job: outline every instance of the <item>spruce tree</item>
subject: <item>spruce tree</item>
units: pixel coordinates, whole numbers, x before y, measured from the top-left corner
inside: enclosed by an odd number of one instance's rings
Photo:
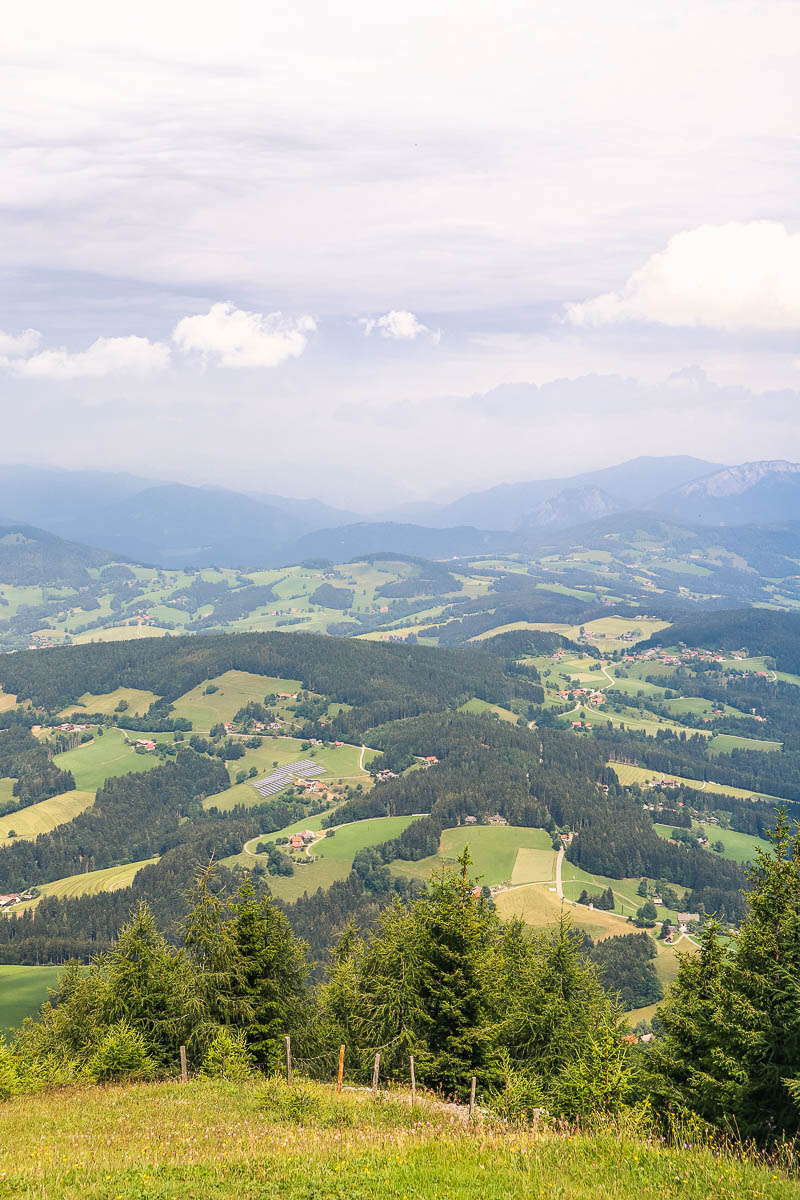
[[[258,899],[251,884],[243,883],[232,905],[234,914],[231,924],[232,943],[238,957],[236,985],[248,1006],[250,1016],[244,1026],[245,1039],[254,1063],[266,1069],[275,1070],[281,1061],[284,1035],[296,1032],[302,1017],[306,990],[307,968],[304,945],[295,936],[285,915],[270,898]]]
[[[417,914],[420,923],[422,962],[420,985],[420,1034],[424,1044],[419,1056],[421,1077],[432,1086],[441,1086],[447,1095],[464,1095],[472,1075],[480,1076],[484,1084],[491,1082],[498,1071],[492,1060],[496,1045],[495,1021],[497,996],[492,971],[493,950],[499,931],[499,921],[491,907],[481,898],[473,895],[473,883],[469,876],[470,859],[467,847],[458,860],[461,869],[456,875],[443,873],[432,882],[431,895],[418,903]]]
[[[782,811],[773,835],[774,854],[756,850],[756,862],[750,870],[749,910],[733,951],[719,945],[719,928],[712,921],[704,932],[699,954],[682,957],[677,979],[659,1015],[666,1036],[654,1046],[650,1062],[653,1088],[670,1108],[694,1110],[707,1120],[764,1143],[781,1136],[796,1137],[800,1123],[800,1108],[792,1081],[800,1077],[800,838]]]

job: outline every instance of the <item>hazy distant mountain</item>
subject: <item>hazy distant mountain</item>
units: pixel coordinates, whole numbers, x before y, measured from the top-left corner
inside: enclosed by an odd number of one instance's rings
[[[102,566],[113,560],[113,556],[106,552],[67,541],[45,531],[21,524],[0,524],[0,582],[20,586],[40,586],[53,584],[78,586],[89,581],[85,568]],[[0,607],[0,620],[4,611]]]
[[[206,566],[251,567],[268,565],[273,561],[278,548],[306,530],[305,524],[278,509],[239,493],[170,484],[147,489],[130,498],[99,511],[87,513],[82,524],[82,536],[89,543],[103,546],[143,562],[166,566]]]
[[[330,506],[316,499],[294,499],[271,494],[252,493],[252,498],[278,509],[303,523],[307,529],[329,528],[359,522],[360,514]]]
[[[593,486],[566,488],[544,501],[519,528],[564,528],[619,512],[623,506],[613,497],[601,489]]]
[[[484,491],[471,493],[449,504],[430,508],[424,516],[416,505],[415,519],[422,523],[442,527],[463,524],[494,530],[529,528],[537,524],[537,515],[541,512],[546,519],[551,511],[566,514],[575,502],[570,495],[559,499],[565,492],[570,494],[587,489],[598,489],[607,496],[606,505],[615,504],[618,511],[642,507],[659,495],[717,469],[719,465],[687,456],[642,457],[608,468],[571,477],[500,485]],[[586,519],[591,513],[580,514],[578,504],[576,520]],[[555,501],[554,509],[543,507]]]
[[[76,523],[80,523],[89,511],[119,502],[153,485],[154,481],[128,474],[97,471],[75,471],[20,465],[0,465],[0,513],[4,519],[43,528],[67,537],[73,537]]]
[[[35,526],[68,539],[105,548],[140,561],[167,566],[265,566],[274,560],[278,547],[318,527],[328,528],[358,520],[357,516],[312,499],[299,500],[276,496],[248,495],[230,490],[157,483],[124,473],[64,470],[23,466],[0,466],[0,516],[3,520]]]
[[[731,525],[790,521],[800,518],[800,464],[783,461],[758,461],[720,469],[676,488],[653,500],[647,507],[694,522],[713,525]]]
[[[286,564],[301,562],[308,558],[327,558],[335,562],[346,562],[361,555],[383,552],[390,552],[433,559],[466,556],[500,551],[513,548],[514,540],[513,535],[462,527],[435,529],[419,525],[395,523],[371,523],[365,522],[332,529],[320,530],[307,534],[283,549],[281,561]]]
[[[727,527],[695,525],[661,514],[645,511],[631,511],[561,530],[537,530],[517,537],[524,552],[539,556],[556,554],[565,556],[591,550],[608,552],[616,561],[634,568],[644,563],[658,570],[659,561],[671,560],[665,580],[676,579],[676,559],[686,563],[689,572],[693,558],[702,564],[703,572],[712,571],[710,586],[714,590],[713,579],[718,571],[751,574],[758,577],[783,578],[798,574],[797,561],[800,557],[800,521],[766,525],[743,525]],[[688,581],[696,588],[703,582],[703,576]]]

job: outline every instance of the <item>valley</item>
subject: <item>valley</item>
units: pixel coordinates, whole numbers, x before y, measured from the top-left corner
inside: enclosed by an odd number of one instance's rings
[[[28,528],[12,530],[0,543],[0,748],[0,956],[5,976],[0,1022],[9,1028],[37,1007],[67,956],[85,960],[110,943],[133,906],[144,900],[167,928],[178,929],[196,864],[211,857],[229,886],[247,878],[279,902],[318,960],[327,958],[346,920],[372,922],[393,900],[409,904],[468,854],[475,886],[506,922],[552,931],[566,916],[641,1035],[678,972],[678,953],[696,953],[712,913],[725,939],[734,936],[746,912],[743,869],[765,851],[778,806],[800,813],[796,704],[800,683],[796,608],[800,550],[790,533],[754,537],[746,529],[687,527],[655,514],[621,512],[567,529],[521,530],[485,551],[434,559],[387,549],[343,561],[321,556],[285,566],[148,566]],[[458,545],[445,530],[433,531],[439,545]]]
[[[181,911],[175,870],[184,871],[201,846],[212,847],[224,870],[258,878],[288,909],[356,881],[356,906],[415,891],[469,850],[474,877],[505,918],[547,927],[565,910],[596,945],[640,927],[654,942],[653,993],[675,974],[675,944],[663,944],[663,929],[672,926],[682,950],[695,948],[700,924],[685,928],[678,910],[705,910],[707,898],[730,929],[741,919],[740,864],[752,861],[779,804],[800,808],[795,775],[787,775],[784,746],[792,742],[795,687],[769,666],[793,665],[759,653],[761,643],[729,650],[673,639],[672,626],[657,617],[617,614],[580,621],[502,621],[451,650],[424,643],[280,633],[184,636],[26,651],[0,659],[4,727],[20,739],[18,776],[11,760],[2,784],[0,888],[23,897],[8,904],[5,928],[10,934],[23,912],[38,914],[26,938],[0,937],[0,954],[8,964],[63,955],[67,944],[80,956],[87,903],[105,908],[110,931],[138,894],[150,896],[165,914]],[[136,815],[143,781],[166,779],[182,762],[209,779],[199,797],[181,799],[171,818],[153,793],[155,824],[148,829]],[[62,791],[24,803],[14,791],[36,746],[48,749]],[[477,777],[467,764],[475,737],[519,765]],[[573,745],[583,760],[574,783],[558,782],[548,774]],[[70,928],[69,941],[53,940],[50,912],[37,932],[43,901],[66,905],[57,922]],[[383,562],[372,580],[411,578],[406,564]],[[253,785],[283,768],[289,772],[267,800]],[[604,815],[582,830],[589,797],[600,795]],[[622,812],[632,821],[621,848],[608,853]],[[88,854],[64,849],[85,820]],[[632,1021],[652,1016],[652,1003],[630,1004]],[[427,661],[448,669],[431,692]],[[314,776],[304,779],[291,769],[299,762],[314,762]],[[318,918],[315,933],[324,945],[333,930]],[[641,920],[649,896],[658,919]],[[113,815],[118,804],[131,805],[131,817]],[[348,565],[345,582],[358,578],[358,564]],[[381,722],[387,703],[398,715]]]

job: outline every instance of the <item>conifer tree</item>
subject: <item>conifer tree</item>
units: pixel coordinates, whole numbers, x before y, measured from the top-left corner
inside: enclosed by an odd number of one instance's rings
[[[283,1050],[283,1036],[295,1032],[302,1017],[307,974],[304,944],[296,938],[285,915],[269,897],[258,899],[251,884],[243,883],[232,905],[234,916],[231,925],[232,944],[238,957],[236,984],[248,1005],[250,1015],[244,1026],[245,1039],[253,1061],[262,1068],[277,1069]]]
[[[420,983],[421,1021],[419,1030],[425,1046],[419,1055],[422,1078],[442,1086],[448,1094],[462,1094],[472,1075],[480,1074],[487,1083],[497,1073],[492,1058],[497,1046],[496,1017],[499,998],[492,971],[493,949],[499,933],[499,920],[491,907],[479,896],[473,896],[473,881],[469,878],[470,856],[466,847],[459,860],[460,871],[456,874],[443,873],[434,879],[430,896],[419,902],[418,917],[421,927],[422,965]]]
[[[755,865],[750,869],[749,911],[733,951],[719,945],[719,927],[711,921],[704,932],[699,954],[682,958],[678,977],[659,1015],[666,1036],[654,1046],[649,1064],[653,1077],[650,1084],[668,1108],[693,1110],[711,1122],[764,1142],[783,1135],[796,1136],[800,1122],[800,1110],[791,1081],[800,1077],[800,836],[790,828],[783,810],[773,835],[774,855],[757,849]]]

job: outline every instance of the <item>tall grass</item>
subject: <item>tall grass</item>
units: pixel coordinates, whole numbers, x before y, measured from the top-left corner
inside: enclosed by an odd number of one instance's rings
[[[703,1146],[668,1146],[630,1130],[605,1127],[592,1132],[539,1132],[482,1119],[469,1124],[458,1114],[425,1101],[412,1110],[406,1096],[352,1091],[338,1097],[332,1087],[299,1080],[293,1089],[277,1081],[194,1080],[187,1085],[160,1083],[75,1089],[17,1098],[0,1109],[0,1197],[29,1200],[167,1200],[177,1197],[202,1197],[208,1200],[335,1200],[539,1200],[544,1197],[565,1200],[702,1200],[746,1197],[755,1200],[784,1200],[800,1196],[800,1187],[782,1170]]]

